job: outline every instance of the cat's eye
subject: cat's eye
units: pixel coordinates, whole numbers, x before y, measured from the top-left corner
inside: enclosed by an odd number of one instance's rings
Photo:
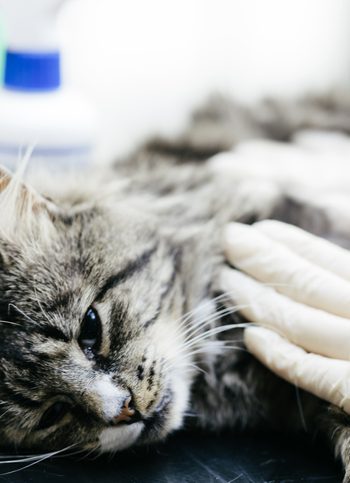
[[[52,405],[46,410],[41,419],[37,427],[37,430],[41,430],[46,429],[60,422],[70,409],[70,405],[66,402],[58,401]]]
[[[80,334],[78,340],[80,346],[88,358],[92,358],[96,353],[99,349],[101,343],[102,331],[101,321],[97,311],[91,306],[87,311],[82,322]]]

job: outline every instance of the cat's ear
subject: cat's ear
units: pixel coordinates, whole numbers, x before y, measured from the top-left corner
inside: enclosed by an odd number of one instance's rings
[[[7,239],[14,239],[18,240],[23,236],[27,238],[32,237],[37,238],[41,235],[45,235],[52,227],[52,219],[55,213],[58,211],[54,203],[46,199],[25,183],[19,178],[8,171],[4,168],[0,166],[0,235]]]

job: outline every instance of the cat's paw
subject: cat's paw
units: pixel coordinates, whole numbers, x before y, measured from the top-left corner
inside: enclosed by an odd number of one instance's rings
[[[331,405],[324,407],[325,411],[319,420],[317,425],[318,429],[325,432],[334,450],[335,455],[338,460],[340,460],[344,469],[344,476],[343,483],[350,483],[350,416],[338,407]]]
[[[339,409],[333,407],[330,412],[333,413],[333,424],[331,424],[332,429],[331,436],[332,441],[334,445],[335,453],[336,457],[340,459],[342,463],[345,472],[344,476],[343,483],[350,483],[350,419],[348,415]]]
[[[344,463],[344,476],[342,482],[343,483],[350,483],[350,463],[348,462],[349,463]],[[348,446],[348,451],[350,451],[350,440]]]

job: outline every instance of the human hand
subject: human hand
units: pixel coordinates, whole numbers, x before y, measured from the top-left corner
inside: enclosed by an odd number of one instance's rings
[[[245,343],[249,351],[280,377],[340,407],[350,414],[350,252],[325,240],[312,235],[296,227],[272,220],[266,220],[250,226],[237,223],[228,225],[224,234],[224,249],[227,260],[237,269],[229,268],[223,269],[220,282],[222,290],[230,293],[235,304],[240,305],[240,312],[249,320],[259,325],[245,329]]]

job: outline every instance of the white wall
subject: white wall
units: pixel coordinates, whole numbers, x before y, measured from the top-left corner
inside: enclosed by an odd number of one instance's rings
[[[60,29],[65,52],[67,81],[83,90],[95,103],[102,118],[101,149],[104,157],[123,152],[139,140],[153,132],[172,132],[179,128],[194,105],[211,92],[217,90],[229,93],[240,99],[251,100],[266,94],[293,94],[311,90],[321,90],[340,85],[350,85],[350,0],[125,0],[72,0],[63,11],[60,20]]]

